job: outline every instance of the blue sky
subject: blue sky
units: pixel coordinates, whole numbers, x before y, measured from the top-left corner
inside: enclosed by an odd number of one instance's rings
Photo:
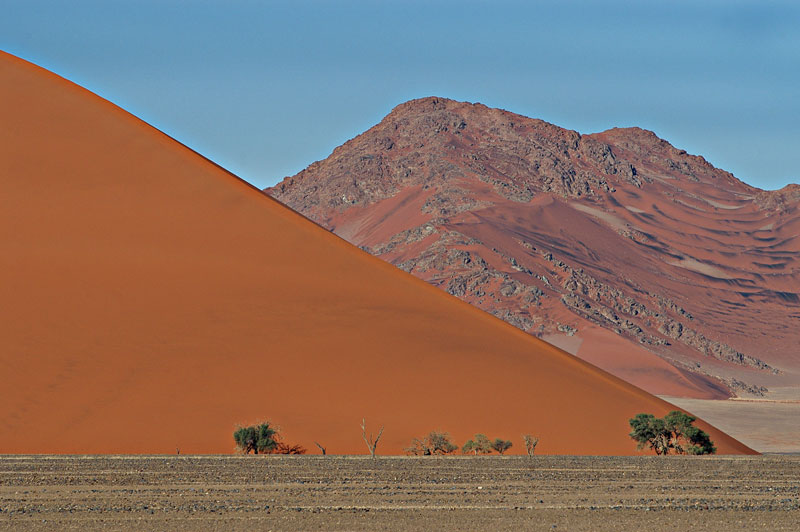
[[[284,2],[245,0],[4,0],[0,26],[0,48],[50,69],[106,97],[256,185],[267,186],[328,155],[332,149],[378,122],[393,106],[412,98],[434,95],[484,103],[588,133],[616,126],[638,126],[651,129],[677,146],[702,156],[752,185],[773,189],[800,180],[800,2],[688,1],[481,1],[295,0]]]

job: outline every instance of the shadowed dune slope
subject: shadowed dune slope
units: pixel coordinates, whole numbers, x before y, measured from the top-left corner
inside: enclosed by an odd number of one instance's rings
[[[398,454],[413,436],[435,429],[449,430],[459,443],[476,431],[517,440],[524,431],[539,434],[544,453],[634,454],[626,420],[638,412],[666,413],[672,406],[424,283],[345,242],[119,108],[61,78],[4,53],[0,57],[0,191],[0,339],[0,452],[120,453],[231,452],[234,424],[269,418],[282,425],[286,438],[312,449],[316,439],[332,453],[365,453],[358,423],[364,415],[371,427],[387,426],[379,451]],[[747,453],[751,450],[717,430],[709,429],[722,453]]]

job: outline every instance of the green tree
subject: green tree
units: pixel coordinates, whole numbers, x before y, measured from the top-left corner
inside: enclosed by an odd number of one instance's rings
[[[462,447],[462,454],[469,454],[471,453],[476,455],[481,454],[490,454],[492,449],[491,443],[485,435],[481,434],[476,434],[473,439],[467,441]]]
[[[423,438],[414,438],[409,447],[405,449],[408,454],[429,456],[430,455],[441,455],[450,454],[457,450],[459,447],[451,442],[449,433],[433,431]]]
[[[651,414],[639,413],[632,419],[628,420],[632,430],[629,436],[637,442],[637,449],[640,450],[648,446],[655,451],[657,455],[667,454],[669,447],[669,437],[665,430],[664,421]]]
[[[250,454],[251,450],[254,454],[274,452],[279,447],[278,433],[277,429],[267,421],[255,426],[239,427],[235,430],[233,436],[237,447],[246,454]]]
[[[668,455],[672,449],[676,454],[714,454],[716,450],[708,434],[693,425],[697,418],[680,411],[672,411],[663,418],[657,418],[651,414],[640,413],[628,421],[632,429],[630,435],[637,443],[637,449],[642,449],[648,446],[655,451],[657,455]]]
[[[671,431],[673,446],[678,454],[691,454],[695,455],[708,454],[714,454],[716,450],[708,434],[693,425],[697,418],[680,411],[673,411],[665,416],[664,420],[666,430]]]
[[[500,438],[496,438],[491,444],[491,448],[496,451],[500,454],[503,455],[505,451],[512,447],[512,442],[508,440],[504,440]]]

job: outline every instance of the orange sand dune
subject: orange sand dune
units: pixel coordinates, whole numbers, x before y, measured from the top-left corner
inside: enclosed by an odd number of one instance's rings
[[[0,244],[0,391],[0,452],[123,453],[230,452],[234,424],[269,418],[281,424],[288,439],[312,448],[315,439],[334,453],[365,453],[358,424],[364,415],[370,425],[386,424],[382,453],[399,453],[410,439],[432,429],[449,430],[459,443],[476,431],[512,439],[521,451],[520,434],[530,431],[540,436],[543,453],[635,454],[626,420],[638,412],[666,413],[672,406],[436,289],[355,248],[124,111],[65,80],[5,53],[0,57]],[[748,453],[752,450],[714,429],[710,429],[721,453]]]

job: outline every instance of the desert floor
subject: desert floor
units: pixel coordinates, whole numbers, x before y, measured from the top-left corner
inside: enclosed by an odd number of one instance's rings
[[[771,390],[770,399],[746,399],[710,400],[668,397],[661,398],[689,411],[752,448],[760,452],[781,453],[800,453],[800,398],[797,387]]]
[[[800,456],[720,457],[570,457],[566,456],[417,458],[392,457],[252,456],[0,456],[0,529],[49,530],[287,530],[387,530],[408,529],[579,530],[795,530],[800,519]]]

